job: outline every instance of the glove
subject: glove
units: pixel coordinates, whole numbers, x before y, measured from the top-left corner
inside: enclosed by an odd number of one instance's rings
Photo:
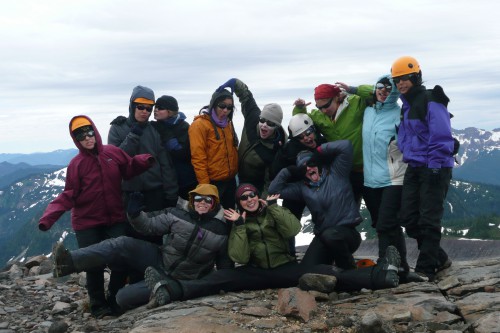
[[[143,125],[142,127],[139,123],[135,123],[131,128],[131,132],[139,136],[141,136],[143,133]]]
[[[299,166],[291,165],[293,166],[288,166],[287,169],[290,172],[291,176],[289,180],[290,181],[296,181],[300,180],[304,178],[306,173],[306,168],[305,164],[304,166],[297,167]]]
[[[311,157],[306,163],[307,166],[317,166],[321,165],[323,161],[322,154],[316,149],[314,149]]]
[[[177,150],[181,150],[182,148],[182,147],[179,143],[177,139],[178,138],[170,138],[165,144],[165,149],[168,151]]]
[[[46,231],[50,229],[51,228],[47,225],[43,223],[39,223],[38,228],[39,226],[39,230],[44,231]]]
[[[441,178],[441,169],[439,168],[428,168],[427,171],[428,171],[428,175],[429,183],[432,184],[440,184]]]
[[[144,202],[144,195],[140,192],[133,192],[129,195],[129,199],[127,209],[127,213],[130,217],[135,218],[139,216],[144,207],[143,200]]]
[[[230,88],[231,90],[231,94],[233,94],[235,89],[236,80],[238,79],[234,78],[231,78],[233,79],[230,79],[222,85],[217,88],[216,92],[219,92],[226,88]]]

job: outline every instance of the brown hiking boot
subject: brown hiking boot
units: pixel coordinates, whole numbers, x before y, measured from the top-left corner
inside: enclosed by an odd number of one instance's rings
[[[327,275],[310,273],[306,273],[300,277],[299,282],[299,288],[306,291],[311,290],[318,291],[324,293],[329,293],[334,292],[337,280],[335,276],[331,275]]]
[[[76,271],[75,270],[73,262],[70,251],[65,248],[62,242],[57,242],[54,246],[52,252],[54,264],[53,276],[56,278],[68,275]]]

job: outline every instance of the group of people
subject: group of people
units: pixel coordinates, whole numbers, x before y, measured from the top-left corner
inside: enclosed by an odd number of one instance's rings
[[[249,290],[295,286],[304,273],[314,273],[336,276],[338,291],[395,287],[401,282],[433,280],[438,271],[452,264],[440,244],[443,207],[454,162],[448,99],[439,85],[429,91],[423,85],[422,72],[416,59],[406,56],[393,62],[390,75],[383,75],[372,85],[353,87],[341,82],[318,85],[314,91],[316,108],[308,113],[305,99],[297,98],[287,130],[282,127],[283,113],[280,105],[272,103],[259,107],[247,85],[239,79],[230,79],[216,89],[209,101],[189,125],[174,97],[165,95],[156,100],[151,88],[136,86],[131,94],[128,117],[120,116],[112,121],[107,145],[103,144],[97,128],[89,117],[81,115],[70,119],[69,132],[80,152],[68,165],[65,189],[47,208],[39,222],[40,230],[47,231],[65,211],[72,210],[72,225],[80,248],[71,252],[58,242],[53,249],[55,277],[86,271],[91,313],[96,317],[114,314],[154,301],[158,305],[226,291]],[[356,227],[362,220],[359,210],[363,198],[379,238],[379,258],[373,267],[357,268],[353,255],[362,241]],[[296,260],[294,238],[301,230],[300,218],[306,205],[312,215],[314,237],[301,261]],[[416,239],[420,251],[414,273],[407,262],[404,227],[408,236]],[[236,95],[244,118],[243,131],[239,139],[233,123]],[[109,285],[105,293],[103,271],[106,266],[111,270]],[[153,112],[155,121],[148,121]]]

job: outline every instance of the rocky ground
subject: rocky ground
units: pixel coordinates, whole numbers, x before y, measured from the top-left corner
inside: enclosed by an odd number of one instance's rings
[[[84,273],[55,280],[51,276],[52,263],[42,255],[13,265],[8,270],[0,273],[0,333],[29,332],[45,333],[68,332],[131,332],[135,333],[184,332],[232,332],[281,332],[285,333],[300,332],[449,332],[500,332],[500,256],[470,261],[459,261],[454,258],[453,266],[439,273],[436,283],[413,283],[401,285],[396,288],[378,291],[364,290],[354,293],[335,293],[305,292],[297,288],[221,294],[189,301],[177,302],[153,309],[142,307],[126,313],[119,317],[109,317],[97,320],[90,316],[84,285]]]

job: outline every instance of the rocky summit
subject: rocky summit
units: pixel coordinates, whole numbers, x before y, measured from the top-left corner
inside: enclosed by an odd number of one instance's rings
[[[351,293],[323,292],[312,290],[305,291],[298,288],[229,293],[174,303],[151,309],[146,306],[127,312],[119,317],[92,318],[88,310],[88,302],[85,287],[85,274],[81,273],[58,279],[52,277],[52,261],[44,256],[38,256],[21,263],[12,264],[0,274],[0,333],[43,332],[55,333],[74,332],[122,332],[145,333],[219,332],[223,333],[278,332],[288,333],[297,332],[372,332],[376,333],[395,332],[470,332],[485,333],[500,332],[500,257],[462,261],[454,260],[453,265],[439,273],[435,282],[403,284],[396,288],[376,291],[366,290]],[[326,284],[335,283],[330,280]]]

